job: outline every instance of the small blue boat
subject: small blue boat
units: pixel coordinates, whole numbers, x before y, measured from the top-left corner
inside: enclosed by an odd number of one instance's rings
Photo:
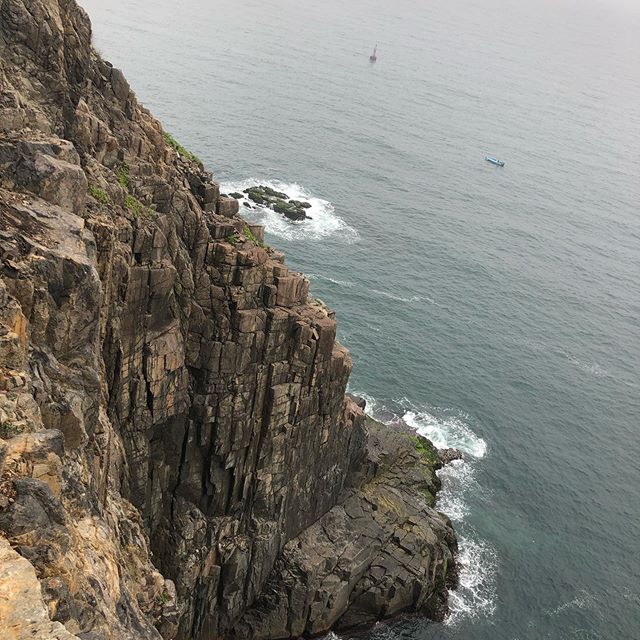
[[[505,163],[502,161],[494,157],[490,156],[485,156],[485,160],[493,164],[498,166],[503,167]]]

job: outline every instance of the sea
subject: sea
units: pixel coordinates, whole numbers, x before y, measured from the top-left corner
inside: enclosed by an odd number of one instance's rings
[[[632,0],[327,0],[320,2],[285,0],[80,0],[93,20],[95,47],[126,74],[139,99],[182,144],[201,158],[227,193],[261,183],[311,202],[310,220],[294,223],[269,210],[244,208],[247,219],[266,225],[266,242],[286,253],[288,265],[309,277],[312,294],[337,311],[340,341],[350,349],[354,364],[349,391],[367,398],[369,413],[387,423],[409,425],[439,446],[460,448],[465,458],[443,469],[438,508],[451,517],[460,540],[461,586],[450,594],[451,613],[443,624],[412,618],[379,625],[365,636],[374,640],[636,640],[640,638],[640,2]],[[504,168],[485,162],[486,154],[502,159]],[[377,62],[368,60],[377,43]]]

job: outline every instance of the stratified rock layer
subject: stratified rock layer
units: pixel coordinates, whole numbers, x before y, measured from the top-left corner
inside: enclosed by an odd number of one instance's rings
[[[11,629],[12,637],[48,638],[75,634],[83,640],[244,637],[275,638],[365,624],[407,609],[442,616],[455,539],[448,520],[432,510],[436,460],[424,461],[410,445],[376,447],[361,409],[344,395],[352,363],[346,350],[335,341],[335,316],[309,296],[309,281],[285,266],[282,254],[264,247],[261,230],[237,217],[238,201],[221,196],[210,174],[163,132],[161,125],[138,103],[123,75],[92,51],[90,21],[73,0],[1,0],[0,5],[0,531],[14,551],[2,546],[0,564],[24,581],[37,627],[15,627],[15,608],[0,608],[0,630]],[[10,603],[18,597],[0,572],[0,587]],[[38,576],[43,606],[33,588]],[[405,483],[407,468],[420,475]]]

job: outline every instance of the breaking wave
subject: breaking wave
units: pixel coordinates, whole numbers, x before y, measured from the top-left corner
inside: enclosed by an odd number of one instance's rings
[[[372,293],[388,298],[395,301],[404,303],[408,304],[412,303],[425,301],[435,305],[435,301],[431,298],[426,296],[415,295],[410,297],[403,297],[393,293],[386,291],[375,289],[371,289]]]
[[[285,193],[292,199],[308,201],[311,205],[307,212],[311,219],[300,221],[293,221],[267,207],[256,204],[244,196],[241,201],[241,214],[245,219],[264,225],[266,233],[273,235],[288,241],[296,241],[304,239],[321,239],[331,236],[335,236],[348,244],[355,242],[358,237],[357,231],[338,216],[335,212],[334,206],[328,201],[314,195],[301,186],[295,183],[286,183],[276,180],[260,180],[252,178],[246,180],[224,183],[220,189],[225,193],[242,193],[244,189],[257,185],[264,185]],[[242,205],[244,203],[250,204],[251,208]]]
[[[496,591],[497,556],[490,543],[482,538],[468,521],[471,497],[482,495],[484,490],[477,482],[475,471],[477,465],[487,452],[487,443],[472,431],[468,424],[469,419],[463,415],[414,405],[405,398],[392,402],[390,407],[365,393],[355,393],[367,401],[367,413],[376,419],[391,425],[405,425],[431,440],[437,448],[458,448],[464,455],[464,459],[454,461],[437,471],[443,485],[437,499],[437,509],[447,515],[452,521],[458,537],[459,584],[457,589],[450,591],[449,598],[450,614],[445,621],[445,625],[454,625],[463,620],[471,618],[488,617],[495,611]]]
[[[495,552],[488,543],[476,537],[458,532],[459,553],[458,557],[459,567],[459,584],[458,588],[449,592],[449,601],[450,613],[445,621],[445,625],[454,625],[464,619],[484,617],[490,616],[495,612],[496,604],[495,582],[497,561]]]
[[[332,278],[321,274],[309,273],[310,274],[305,274],[308,279],[315,280],[323,280],[339,286],[349,287],[349,288],[354,286],[353,282],[346,280],[341,280]]]
[[[482,458],[486,453],[487,447],[485,441],[474,434],[461,417],[438,418],[428,412],[409,409],[404,413],[402,420],[420,434],[432,441],[437,448],[455,448],[476,458]]]

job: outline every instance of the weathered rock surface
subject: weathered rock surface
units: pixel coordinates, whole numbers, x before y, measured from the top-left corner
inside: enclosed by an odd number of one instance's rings
[[[446,601],[447,587],[455,587],[454,552],[456,548],[455,538],[449,519],[432,509],[439,483],[433,462],[438,453],[427,440],[420,438],[420,448],[415,447],[415,437],[395,431],[368,418],[366,457],[359,470],[361,475],[353,477],[356,486],[347,490],[342,501],[285,546],[262,595],[236,626],[236,637],[287,638],[366,626],[404,611],[417,611],[433,619],[442,619],[447,612]]]
[[[249,200],[260,205],[266,206],[292,220],[297,221],[309,218],[305,211],[313,206],[309,202],[292,199],[284,192],[279,192],[267,186],[261,185],[246,188],[244,192]],[[238,196],[243,198],[242,194],[230,194],[234,197]]]
[[[441,449],[438,451],[438,455],[441,461],[444,465],[448,464],[455,460],[459,460],[463,459],[463,455],[458,449],[452,448],[447,448],[445,449]]]
[[[33,567],[30,563],[11,548],[7,541],[0,537],[0,626],[4,640],[30,640],[34,638],[46,638],[50,640],[78,640],[77,636],[73,635],[59,622],[51,621],[42,596],[40,585]]]
[[[352,363],[346,350],[336,342],[335,315],[309,296],[309,281],[286,266],[282,254],[262,246],[262,230],[238,217],[238,199],[221,196],[218,186],[199,164],[166,143],[161,125],[139,104],[122,73],[92,51],[90,21],[73,0],[5,0],[0,3],[0,586],[0,629],[7,637],[158,640],[256,636],[272,638],[362,624],[410,608],[438,618],[442,614],[455,539],[447,521],[432,509],[436,477],[408,444],[396,448],[366,427],[362,410],[344,394]],[[22,584],[29,597],[16,609]],[[42,616],[36,578],[48,617]]]

